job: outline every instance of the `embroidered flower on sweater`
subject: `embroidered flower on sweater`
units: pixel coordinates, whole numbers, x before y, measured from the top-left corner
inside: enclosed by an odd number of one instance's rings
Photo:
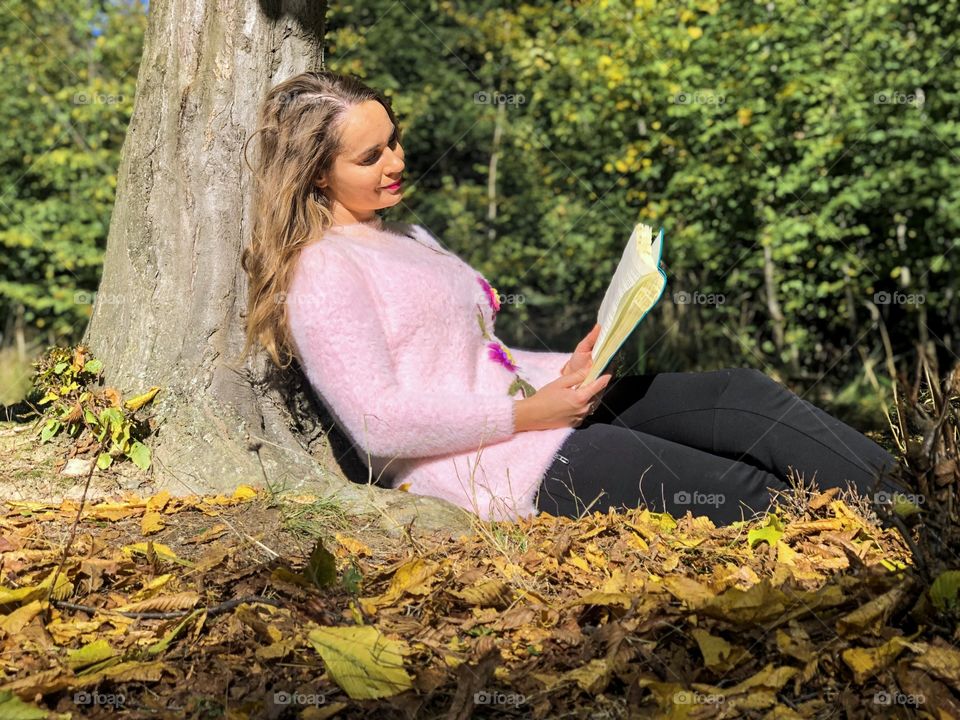
[[[500,308],[499,294],[496,289],[492,287],[486,279],[478,275],[477,279],[484,291],[491,306],[493,313],[493,317],[495,317]]]
[[[536,389],[527,381],[522,378],[518,372],[518,368],[512,355],[507,347],[495,339],[487,330],[485,318],[480,305],[477,305],[477,320],[483,338],[487,340],[488,357],[516,375],[508,390],[508,395],[512,396],[521,391],[524,397],[530,397],[536,393]],[[479,274],[477,278],[482,287],[491,307],[494,320],[500,307],[498,292]]]
[[[487,345],[489,352],[489,357],[497,362],[501,364],[511,372],[516,372],[517,368],[514,362],[512,355],[507,347],[498,342],[492,342]]]

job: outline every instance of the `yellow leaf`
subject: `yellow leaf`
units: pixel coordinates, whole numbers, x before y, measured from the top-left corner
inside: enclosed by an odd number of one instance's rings
[[[89,509],[89,513],[88,517],[112,521],[116,521],[124,519],[141,512],[143,505],[139,504],[132,504],[127,502],[119,503],[113,503],[105,502],[96,505]]]
[[[489,580],[476,585],[469,586],[459,591],[447,591],[453,596],[462,599],[471,604],[483,607],[506,607],[512,600],[512,590],[507,584],[499,580]]]
[[[157,576],[145,583],[142,589],[133,594],[130,599],[133,603],[153,596],[169,582],[173,578],[173,574],[168,573]]]
[[[695,40],[700,38],[703,34],[703,30],[696,26],[691,26],[686,29],[691,38]]]
[[[29,586],[15,589],[4,588],[0,588],[0,606],[17,603],[27,602],[41,596],[44,592],[37,586]]]
[[[147,392],[133,398],[125,402],[124,405],[128,410],[135,411],[152,400],[160,389],[159,385],[150,388]]]
[[[292,640],[281,640],[268,645],[257,648],[254,654],[260,661],[269,660],[275,660],[283,658],[295,649],[297,644],[296,641]]]
[[[695,610],[714,600],[716,596],[710,588],[689,577],[672,575],[664,578],[663,586],[679,600],[684,601],[691,610]]]
[[[253,488],[247,485],[240,485],[235,490],[233,494],[233,499],[244,500],[251,500],[257,498],[257,491]]]
[[[930,646],[923,654],[912,661],[912,666],[925,670],[955,687],[960,683],[960,652],[949,646]]]
[[[67,665],[72,669],[76,670],[102,661],[115,655],[115,651],[105,639],[100,639],[74,650],[67,650]]]
[[[749,108],[741,108],[737,110],[737,118],[740,125],[745,127],[750,124],[752,117],[753,111]]]
[[[162,513],[154,511],[148,511],[143,516],[141,520],[141,531],[142,535],[148,535],[161,531],[165,526],[165,520]]]
[[[586,572],[590,572],[591,569],[588,563],[581,557],[571,550],[565,562]]]
[[[117,683],[124,682],[155,682],[160,680],[165,664],[160,660],[148,662],[130,661],[117,664],[98,672],[74,681],[76,685],[81,686],[97,685],[107,678]]]
[[[174,553],[170,547],[164,544],[150,541],[146,542],[136,543],[120,548],[126,554],[138,554],[147,555],[148,549],[148,544],[152,543],[154,552],[162,560],[172,562],[186,566],[193,566],[192,562],[180,558]]]
[[[895,586],[890,590],[875,598],[837,620],[836,625],[837,633],[842,636],[847,636],[860,634],[869,629],[878,629],[886,620],[903,597],[905,590],[900,586]]]
[[[162,490],[162,491],[148,498],[146,502],[146,509],[149,510],[161,511],[165,508],[171,497],[169,490]]]
[[[855,682],[859,684],[864,682],[878,672],[886,668],[900,653],[910,643],[902,636],[896,636],[879,646],[871,648],[850,648],[843,651],[841,655],[844,661],[854,673]]]
[[[58,568],[54,568],[40,584],[36,587],[41,590],[41,596],[45,595],[53,582],[54,576],[56,576],[56,583],[52,591],[49,593],[51,598],[58,600],[64,600],[72,594],[74,589],[74,584],[68,580],[63,571],[58,572]]]
[[[412,679],[403,666],[404,656],[411,652],[403,641],[388,639],[374,627],[368,625],[357,627],[320,627],[308,633],[308,639],[322,658],[330,676],[352,699],[372,699],[393,696],[412,688]]]
[[[436,573],[442,564],[420,558],[416,558],[402,565],[395,573],[387,590],[382,596],[370,598],[359,598],[366,612],[374,612],[377,607],[390,604],[401,597],[406,592],[423,595],[430,591],[430,587],[436,579]]]
[[[372,554],[371,549],[364,543],[351,537],[336,533],[335,539],[350,555],[357,556],[368,556]]]
[[[56,644],[60,645],[64,645],[73,641],[83,635],[87,635],[96,631],[102,623],[99,621],[71,621],[67,622],[53,621],[46,626],[46,629],[50,634]]]
[[[585,665],[567,672],[562,677],[563,681],[569,680],[574,682],[583,690],[593,695],[603,692],[609,683],[611,675],[614,669],[611,658],[593,659]]]
[[[630,595],[623,593],[614,593],[598,591],[590,591],[580,597],[566,603],[564,607],[571,607],[579,605],[599,605],[603,606],[618,605],[628,609],[632,606],[633,600]]]
[[[34,600],[11,612],[0,621],[0,628],[5,634],[12,635],[18,633],[40,612],[42,604],[39,600]]]
[[[706,666],[715,672],[726,673],[733,669],[744,659],[749,657],[749,653],[742,647],[731,644],[721,637],[713,635],[700,628],[693,628],[691,632],[698,644]]]

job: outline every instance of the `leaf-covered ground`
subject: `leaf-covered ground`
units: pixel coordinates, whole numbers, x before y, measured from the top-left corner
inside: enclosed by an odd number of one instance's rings
[[[959,717],[960,653],[946,641],[908,630],[903,621],[910,557],[901,535],[875,526],[835,493],[790,495],[772,517],[717,529],[705,518],[674,519],[640,510],[573,521],[545,516],[517,524],[477,523],[473,534],[453,536],[409,531],[393,538],[365,530],[362,520],[341,518],[331,504],[308,496],[270,496],[241,487],[230,497],[125,497],[87,502],[71,537],[80,502],[6,501],[0,510],[2,573],[0,577],[0,718],[81,717],[298,718],[637,717]]]

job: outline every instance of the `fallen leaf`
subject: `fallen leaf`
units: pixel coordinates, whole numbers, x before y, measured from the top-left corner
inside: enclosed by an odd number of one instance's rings
[[[308,639],[324,661],[328,674],[352,699],[373,699],[396,695],[412,687],[412,678],[404,668],[404,658],[410,651],[403,641],[387,639],[374,626],[354,627],[319,627],[308,634]]]

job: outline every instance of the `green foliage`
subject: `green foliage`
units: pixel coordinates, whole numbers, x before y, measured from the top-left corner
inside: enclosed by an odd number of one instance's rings
[[[77,340],[91,314],[93,297],[98,286],[115,190],[121,149],[132,110],[136,77],[146,20],[142,4],[115,0],[102,3],[42,0],[10,0],[0,15],[0,93],[5,99],[0,108],[0,244],[0,317],[8,316],[16,306],[23,306],[26,325],[47,333],[52,345],[57,339]],[[102,31],[98,37],[93,34],[94,25]]]
[[[115,388],[101,388],[94,387],[101,378],[103,366],[101,361],[90,356],[86,348],[77,345],[75,348],[51,347],[45,356],[33,364],[36,370],[33,381],[33,391],[38,405],[45,406],[43,414],[45,420],[39,434],[40,440],[43,444],[62,432],[74,439],[78,451],[107,448],[105,452],[99,452],[96,463],[98,469],[107,469],[117,457],[126,457],[143,470],[150,469],[151,451],[143,441],[152,431],[149,421],[138,418],[136,414],[139,409],[152,401],[159,389],[155,387],[143,394],[124,402]]]
[[[956,148],[958,76],[956,37],[960,2],[930,6],[901,2],[838,5],[824,0],[745,4],[698,0],[616,0],[593,3],[489,3],[392,6],[389,0],[331,6],[328,64],[387,90],[404,123],[408,168],[416,182],[393,217],[422,223],[488,276],[499,292],[526,298],[498,316],[498,335],[520,346],[567,350],[593,323],[598,302],[632,225],[638,219],[664,225],[668,287],[659,309],[648,318],[638,344],[659,369],[715,367],[722,364],[788,366],[800,374],[849,371],[863,362],[852,347],[879,348],[879,334],[870,327],[875,307],[890,329],[895,353],[911,349],[918,337],[950,338],[958,331],[952,278],[957,272],[960,170]],[[498,122],[501,130],[496,180],[496,216],[491,218],[488,180]],[[476,102],[477,92],[523,96],[524,102]],[[676,294],[720,295],[723,303],[680,302]]]

